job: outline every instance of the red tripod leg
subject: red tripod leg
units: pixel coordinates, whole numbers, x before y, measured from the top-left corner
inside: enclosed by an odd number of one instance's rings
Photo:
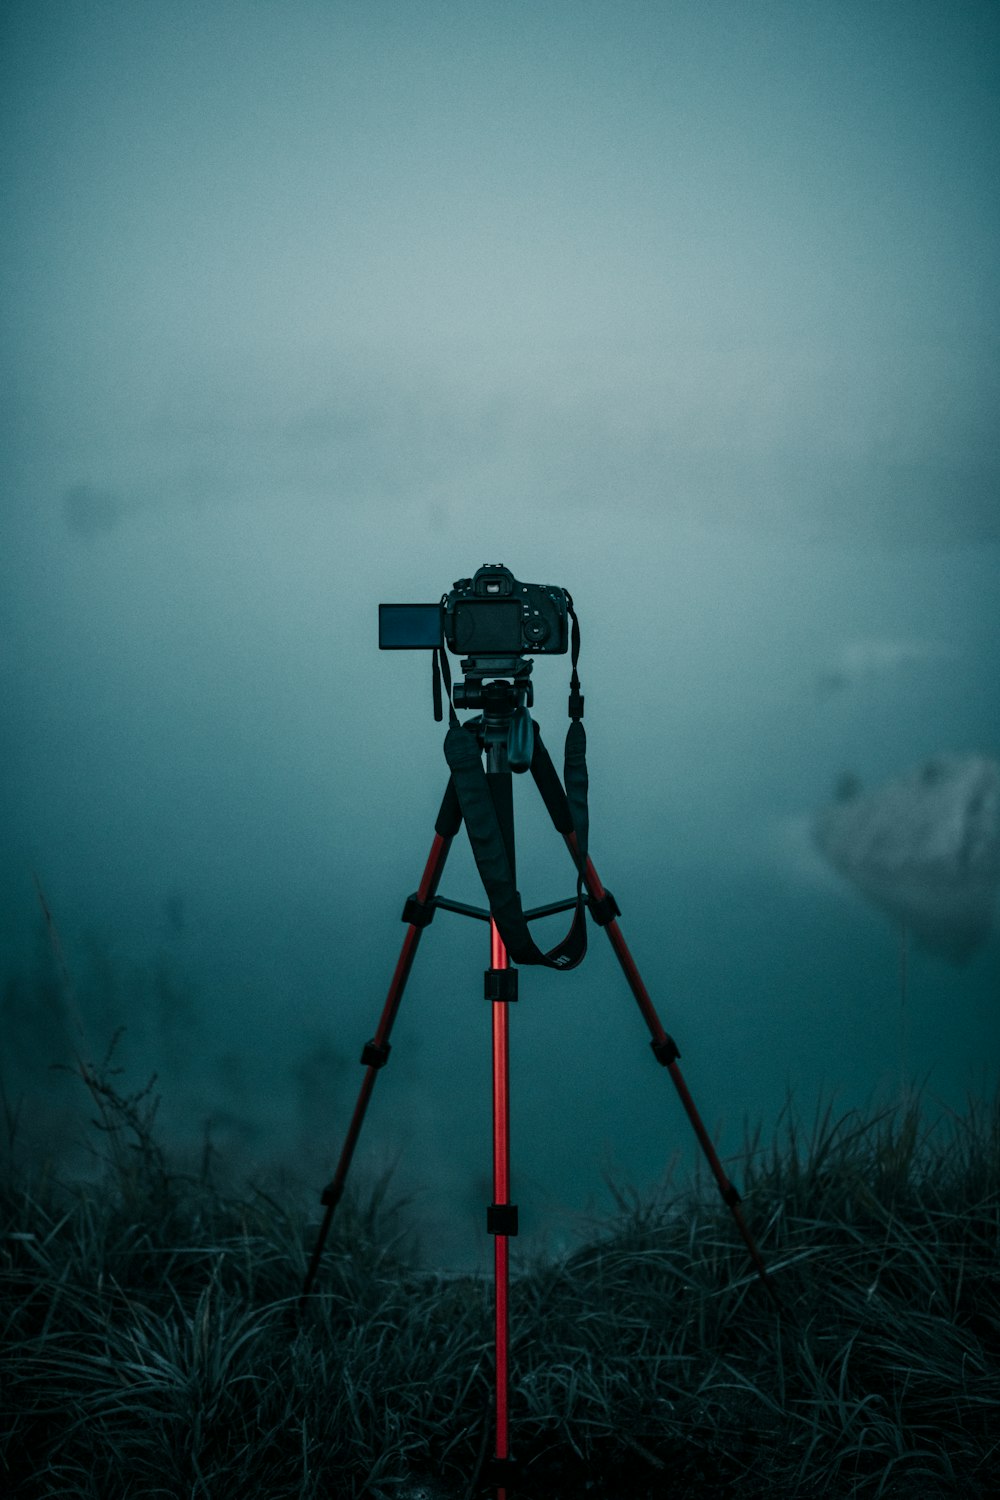
[[[335,1209],[342,1196],[346,1180],[378,1072],[388,1060],[390,1045],[389,1039],[424,927],[429,923],[434,911],[432,901],[437,889],[453,837],[436,833],[418,890],[406,903],[403,916],[409,924],[375,1035],[364,1047],[361,1058],[366,1070],[334,1176],[321,1195],[321,1201],[326,1210],[311,1256],[300,1301],[300,1308],[311,1291]]]
[[[669,1073],[717,1184],[723,1200],[729,1208],[761,1282],[777,1308],[781,1309],[781,1303],[765,1267],[759,1251],[740,1210],[740,1195],[726,1174],[677,1064],[679,1050],[662,1025],[616,920],[618,909],[602,884],[590,857],[585,864],[585,883],[592,898],[595,917],[604,927],[651,1035],[651,1045],[657,1059]],[[564,836],[576,862],[577,844],[575,832]]]
[[[517,998],[517,971],[510,969],[508,955],[495,923],[491,917],[491,967],[486,976],[486,994],[492,1001],[493,1083],[493,1202],[488,1209],[487,1228],[494,1237],[495,1326],[495,1451],[489,1474],[496,1485],[497,1500],[506,1500],[507,1484],[512,1472],[509,1444],[509,1236],[517,1233],[517,1208],[510,1200],[510,1162],[508,1002]]]

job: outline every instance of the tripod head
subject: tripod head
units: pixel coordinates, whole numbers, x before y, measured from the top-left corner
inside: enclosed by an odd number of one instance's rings
[[[452,702],[458,708],[483,708],[483,714],[471,722],[482,749],[486,751],[490,768],[524,772],[530,767],[534,743],[534,726],[528,710],[533,702],[533,685],[530,680],[533,663],[522,658],[470,658],[460,661],[465,680],[456,681],[452,689]],[[436,713],[440,699],[435,697]]]
[[[465,678],[454,683],[452,695],[455,706],[461,708],[477,708],[485,705],[490,685],[503,686],[508,689],[513,705],[531,707],[533,703],[533,685],[530,679],[534,662],[518,656],[482,656],[462,658],[460,665]],[[494,680],[488,687],[487,679]]]

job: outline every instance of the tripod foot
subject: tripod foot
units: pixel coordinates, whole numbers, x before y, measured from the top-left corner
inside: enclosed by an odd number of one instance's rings
[[[484,1487],[494,1487],[502,1493],[516,1484],[521,1476],[521,1467],[511,1455],[502,1458],[494,1457],[488,1459],[484,1465],[480,1478],[480,1484]]]

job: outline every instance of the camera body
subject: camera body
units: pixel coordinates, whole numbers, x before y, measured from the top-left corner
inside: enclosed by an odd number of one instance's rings
[[[527,654],[565,654],[569,644],[568,613],[570,601],[566,591],[558,586],[520,583],[506,566],[486,564],[472,578],[460,579],[438,604],[379,604],[379,649],[437,649],[444,641],[453,653],[478,660],[483,658],[514,659]]]
[[[445,640],[453,653],[467,656],[539,654],[562,654],[568,650],[567,599],[565,591],[557,586],[520,583],[506,566],[486,564],[472,578],[458,580],[443,602]]]

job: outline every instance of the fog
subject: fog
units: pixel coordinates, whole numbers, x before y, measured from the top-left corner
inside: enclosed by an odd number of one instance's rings
[[[399,912],[423,871],[447,774],[426,654],[377,652],[377,602],[432,600],[487,560],[572,592],[580,619],[591,785],[591,852],[704,1118],[726,1153],[739,1149],[745,1118],[769,1135],[790,1091],[807,1119],[821,1098],[843,1109],[922,1083],[935,1109],[996,1087],[998,938],[960,966],[915,949],[901,1006],[898,931],[823,865],[808,828],[845,770],[873,785],[943,751],[1000,755],[997,211],[999,14],[992,4],[646,4],[62,3],[10,3],[2,24],[3,406],[0,626],[4,1085],[40,1144],[59,1136],[73,1097],[48,1064],[127,1027],[118,1051],[129,1081],[158,1072],[164,1132],[193,1150],[205,1130],[241,1172],[287,1171],[319,1189],[336,1159],[403,934]],[[513,1181],[526,1238],[556,1241],[608,1202],[603,1174],[646,1191],[695,1160],[690,1131],[603,935],[592,926],[589,958],[571,975],[525,970],[512,1017]],[[423,940],[356,1161],[360,1177],[393,1163],[399,1187],[414,1190],[431,1260],[481,1255],[490,1163],[489,1008],[482,999],[485,927],[441,912]],[[574,871],[527,778],[517,784],[520,889],[531,906],[572,894]],[[534,713],[558,764],[566,721],[567,656],[536,662]],[[483,900],[463,830],[441,885],[455,899]],[[56,992],[35,876],[60,934],[74,993]]]

